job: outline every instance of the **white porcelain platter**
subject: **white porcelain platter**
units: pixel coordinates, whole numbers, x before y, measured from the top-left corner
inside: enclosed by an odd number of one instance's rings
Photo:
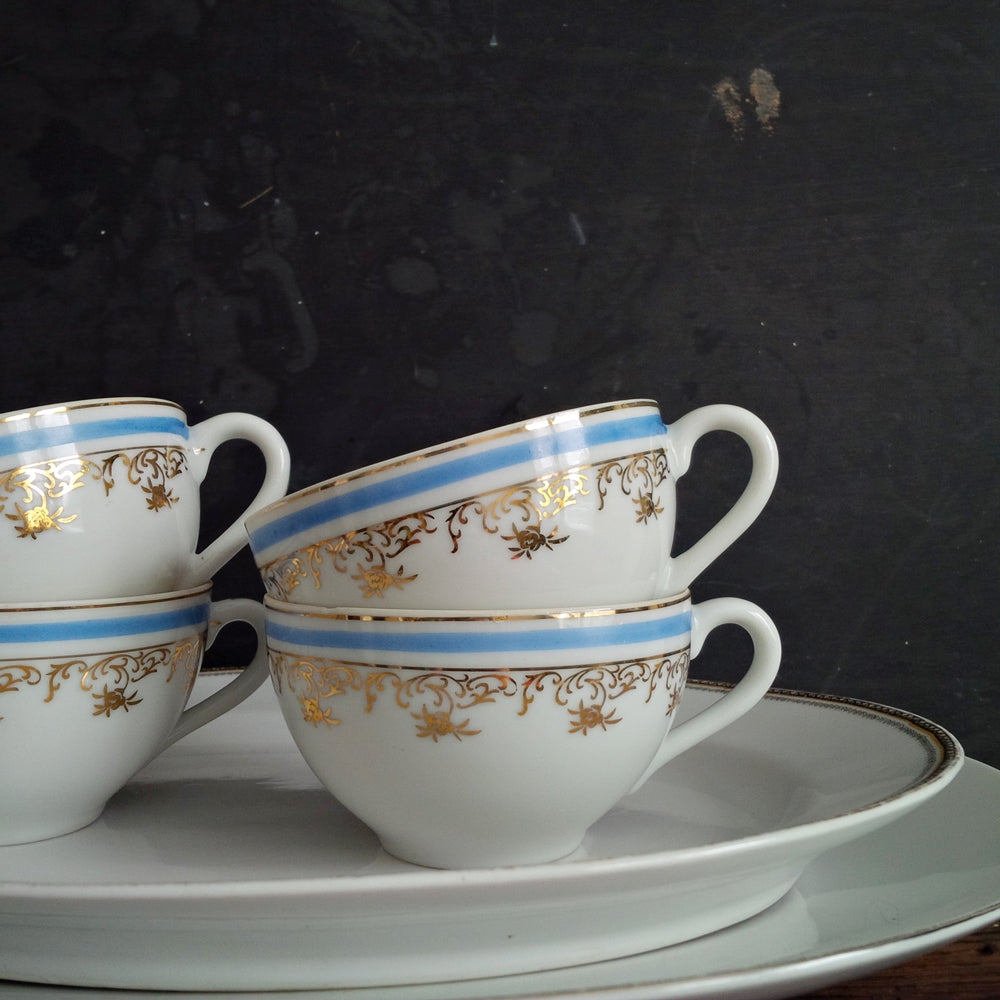
[[[781,901],[752,919],[697,940],[625,958],[538,973],[439,984],[273,993],[246,992],[229,994],[142,992],[0,983],[2,1000],[353,1000],[780,1000],[890,967],[1000,920],[1000,843],[995,835],[1000,817],[1000,771],[970,760],[951,786],[903,820],[829,852],[809,865],[799,882]]]
[[[67,985],[157,990],[240,991],[367,987],[399,986],[403,997],[423,982],[435,997],[517,996],[519,974],[535,973],[541,989],[591,991],[624,960],[631,985],[657,963],[658,948],[690,940],[669,952],[708,944],[693,938],[726,927],[743,934],[757,921],[731,926],[755,914],[765,925],[755,966],[767,968],[777,954],[803,954],[817,945],[819,930],[803,885],[789,894],[806,865],[824,852],[875,831],[926,803],[925,813],[961,770],[963,751],[944,729],[903,712],[856,702],[790,693],[772,694],[740,721],[671,764],[594,826],[577,855],[552,865],[444,872],[409,866],[382,853],[374,836],[322,790],[290,741],[269,688],[223,718],[172,747],[117,796],[97,823],[80,832],[38,844],[0,849],[0,979]],[[865,865],[842,874],[841,894],[892,874]],[[923,934],[974,919],[997,901],[995,871],[989,903],[924,928]],[[698,711],[719,695],[713,687],[692,686],[685,695],[684,714]],[[932,891],[947,893],[951,871],[943,870]],[[984,808],[996,826],[996,789]],[[648,995],[663,996],[663,958],[655,989]],[[777,919],[782,930],[768,934],[765,923]],[[219,680],[205,678],[198,689],[210,690]],[[894,865],[910,863],[905,848]],[[906,834],[906,819],[890,828]]]

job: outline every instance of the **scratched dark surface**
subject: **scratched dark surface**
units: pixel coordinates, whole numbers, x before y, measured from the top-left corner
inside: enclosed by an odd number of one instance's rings
[[[782,685],[882,701],[927,715],[954,731],[972,755],[1000,766],[998,427],[1000,5],[994,2],[778,3],[447,0],[93,0],[85,4],[3,0],[0,20],[0,410],[107,394],[153,394],[182,402],[193,419],[241,408],[271,419],[291,445],[295,488],[424,445],[562,407],[644,395],[658,399],[668,421],[706,402],[736,402],[758,413],[776,433],[783,463],[779,484],[765,515],[693,585],[696,599],[733,593],[758,602],[777,620],[785,645]],[[701,534],[731,501],[747,468],[738,444],[712,440],[700,445],[681,490],[680,544]],[[216,530],[253,488],[255,457],[234,446],[218,458],[205,507],[206,534]],[[747,654],[738,635],[722,634],[707,647],[694,673],[724,679]],[[247,551],[216,579],[220,596],[263,593]],[[753,71],[765,70],[781,98],[772,107],[752,97]]]

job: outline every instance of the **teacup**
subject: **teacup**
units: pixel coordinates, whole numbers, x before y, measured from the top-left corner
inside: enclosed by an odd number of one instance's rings
[[[286,722],[298,748],[321,782],[340,802],[373,829],[388,852],[404,860],[435,868],[471,868],[549,862],[576,850],[589,826],[672,758],[736,720],[761,700],[777,673],[781,644],[772,621],[757,606],[733,597],[692,604],[689,593],[646,603],[566,611],[501,613],[329,610],[264,598],[271,677]],[[689,663],[713,628],[730,622],[746,629],[754,643],[752,663],[736,686],[698,715],[670,729],[684,690]]]
[[[768,500],[778,472],[775,440],[759,418],[740,408],[721,404],[697,409],[665,428],[655,402],[636,399],[565,411],[474,435],[335,478],[298,492],[253,514],[247,522],[251,548],[270,597],[328,607],[382,605],[428,608],[488,609],[590,605],[608,602],[639,601],[682,590],[753,522]],[[746,490],[721,520],[684,553],[672,557],[676,510],[675,481],[687,471],[696,440],[713,430],[728,430],[745,439],[754,464]]]
[[[72,832],[95,821],[107,800],[150,760],[175,741],[223,714],[249,696],[268,676],[262,606],[256,601],[243,598],[211,602],[211,583],[183,592],[95,602],[0,606],[0,824],[0,845],[33,842]],[[203,653],[223,626],[240,620],[251,624],[257,633],[259,647],[251,663],[228,684],[192,707],[184,709],[201,666]]]
[[[267,421],[247,413],[225,413],[189,426],[183,409],[173,402],[145,398],[101,398],[0,414],[0,601],[15,602],[102,598],[167,592],[205,583],[247,543],[243,523],[248,513],[281,497],[288,489],[289,454],[281,435]],[[225,442],[238,439],[251,441],[264,454],[264,481],[250,506],[202,552],[196,552],[200,523],[200,489],[214,451]]]

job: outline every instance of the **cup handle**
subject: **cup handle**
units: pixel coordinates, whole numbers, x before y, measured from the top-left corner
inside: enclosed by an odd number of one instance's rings
[[[256,691],[269,676],[269,670],[265,634],[265,618],[262,604],[249,598],[237,598],[211,603],[210,622],[206,639],[206,649],[211,646],[221,629],[234,621],[242,621],[252,625],[257,637],[257,649],[250,663],[229,683],[199,703],[184,710],[177,724],[157,750],[157,755],[175,742],[235,707]]]
[[[199,485],[205,479],[212,456],[220,445],[230,440],[246,440],[257,446],[264,456],[265,470],[261,487],[247,508],[221,535],[200,552],[192,555],[184,582],[188,586],[194,586],[211,579],[217,571],[238,553],[249,540],[243,523],[251,513],[283,497],[287,492],[290,473],[290,454],[284,439],[270,423],[252,414],[233,412],[210,417],[191,428],[190,448],[193,453],[192,468]]]
[[[673,557],[668,563],[658,593],[675,593],[686,589],[695,578],[751,525],[764,508],[773,490],[777,478],[778,458],[776,442],[766,425],[754,414],[740,407],[726,404],[715,404],[692,410],[669,426],[668,441],[672,472],[675,479],[684,475],[689,468],[694,447],[700,438],[711,431],[723,430],[734,433],[743,439],[750,448],[753,464],[749,480],[743,492],[729,511],[698,541],[681,554]]]
[[[738,598],[717,598],[692,606],[691,659],[698,655],[709,633],[722,624],[735,624],[745,629],[753,640],[754,654],[750,666],[740,681],[722,697],[694,717],[669,730],[649,766],[629,791],[637,791],[648,778],[670,760],[729,725],[747,712],[763,698],[776,677],[781,657],[780,637],[772,620],[756,605]]]

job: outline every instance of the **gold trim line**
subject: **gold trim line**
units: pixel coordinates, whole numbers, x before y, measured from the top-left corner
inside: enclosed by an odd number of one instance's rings
[[[635,602],[623,605],[609,605],[590,608],[574,608],[540,612],[514,609],[498,614],[491,614],[475,609],[436,612],[420,615],[406,609],[392,609],[376,615],[363,608],[344,608],[330,609],[276,600],[267,595],[263,598],[264,606],[284,615],[333,621],[424,623],[441,623],[561,620],[580,619],[642,613],[679,605],[692,599],[689,590],[647,603]]]
[[[61,611],[107,609],[162,603],[178,602],[210,592],[212,585],[212,580],[195,587],[149,595],[96,599],[82,603],[71,600],[60,602],[31,602],[21,605],[15,605],[8,603],[0,603],[0,615],[12,613],[27,613],[49,611]]]
[[[136,405],[166,406],[186,415],[184,409],[178,404],[169,400],[152,397],[113,397],[104,399],[99,398],[33,407],[25,410],[11,411],[0,415],[0,425],[49,415],[85,409],[113,406]]]

